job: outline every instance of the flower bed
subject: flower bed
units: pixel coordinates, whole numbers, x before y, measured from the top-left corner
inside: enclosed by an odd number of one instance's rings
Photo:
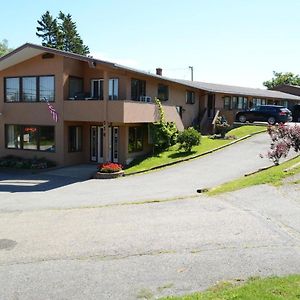
[[[96,179],[110,179],[119,177],[124,175],[123,167],[121,164],[109,162],[108,163],[100,164],[97,166],[98,170],[94,177]]]

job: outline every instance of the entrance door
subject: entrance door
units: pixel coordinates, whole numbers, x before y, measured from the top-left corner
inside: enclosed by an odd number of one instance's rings
[[[90,142],[91,148],[90,146],[91,152],[90,157],[91,161],[101,163],[103,162],[103,127],[101,126],[91,126],[90,138],[91,136]]]
[[[208,118],[213,118],[215,114],[215,94],[209,94],[208,97],[208,101],[207,106],[208,110],[207,112]]]
[[[91,161],[102,163],[104,162],[104,155],[103,153],[104,149],[103,145],[104,135],[104,130],[103,126],[91,126],[90,138],[90,142],[91,146],[90,145],[91,152],[90,157]],[[119,158],[118,154],[119,140],[119,127],[108,127],[109,153],[109,161],[114,162],[118,162]]]

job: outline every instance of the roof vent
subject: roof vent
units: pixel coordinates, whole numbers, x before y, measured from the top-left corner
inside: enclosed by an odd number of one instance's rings
[[[156,75],[162,76],[162,68],[156,68]]]
[[[45,53],[42,55],[42,59],[50,59],[54,58],[54,54],[50,53]]]

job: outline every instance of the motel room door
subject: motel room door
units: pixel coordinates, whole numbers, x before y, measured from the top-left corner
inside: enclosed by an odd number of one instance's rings
[[[215,115],[215,94],[208,94],[207,107],[208,111],[207,109],[207,114],[208,118],[213,118]]]
[[[90,157],[91,161],[101,163],[105,162],[104,161],[104,149],[103,144],[104,138],[104,127],[102,126],[91,126],[90,139],[90,152],[91,150]],[[119,144],[119,127],[109,127],[108,129],[109,143],[109,161],[116,162],[118,162],[119,158],[118,152]]]

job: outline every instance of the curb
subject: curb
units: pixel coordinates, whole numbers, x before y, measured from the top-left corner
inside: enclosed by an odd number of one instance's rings
[[[179,160],[165,164],[153,167],[149,169],[135,172],[128,174],[124,174],[125,177],[139,174],[144,173],[155,170],[170,166],[187,161],[198,158],[205,155],[210,154],[217,151],[230,146],[234,144],[249,138],[253,136],[267,131],[265,130],[261,130],[263,131],[256,132],[245,136],[241,138],[235,140],[227,144],[221,146],[191,157]]]

